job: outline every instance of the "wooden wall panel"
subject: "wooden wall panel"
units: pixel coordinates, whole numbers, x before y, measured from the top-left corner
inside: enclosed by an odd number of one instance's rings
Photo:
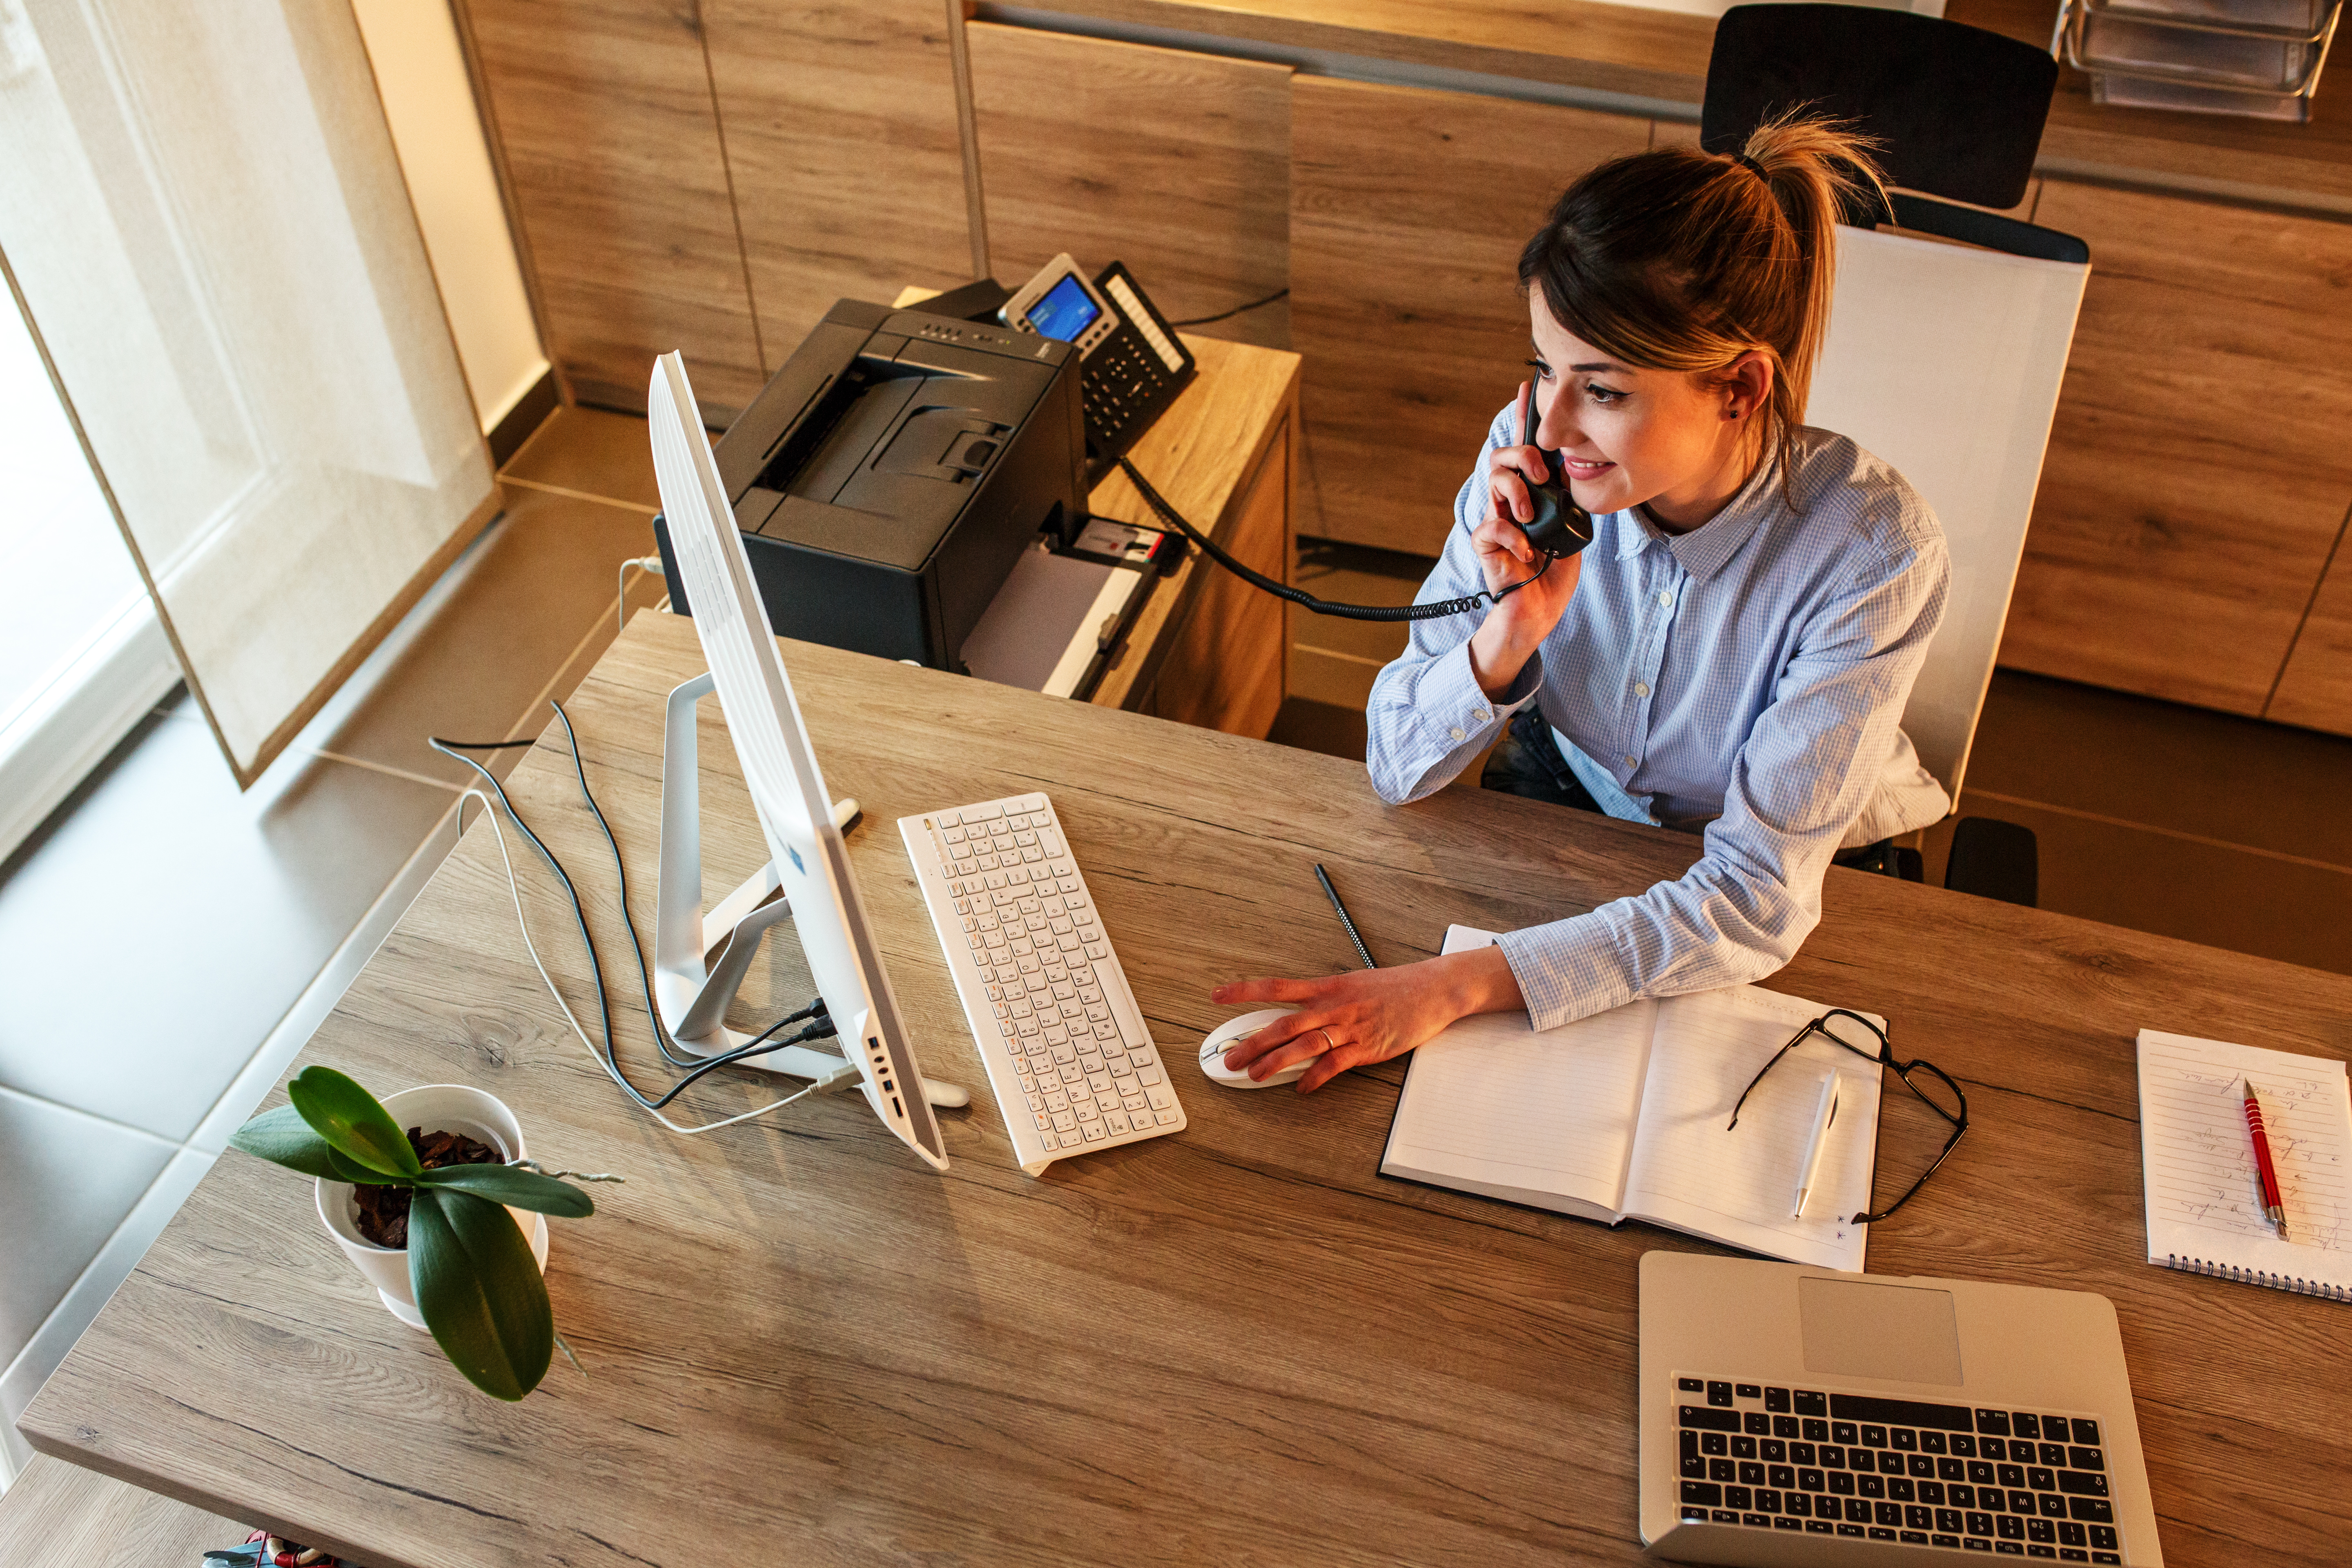
[[[973,22],[967,30],[992,262],[997,279],[1013,288],[1066,250],[1092,272],[1115,258],[1125,262],[1163,313],[1179,321],[1223,312],[1285,288],[1288,282],[1289,68],[1282,66]],[[1277,303],[1188,332],[1287,348],[1286,310]]]
[[[1304,360],[1306,452],[1297,532],[1426,555],[1442,549],[1455,493],[1475,465],[1491,416],[1510,399],[1528,353],[1528,323],[1515,274],[1517,252],[1565,184],[1599,162],[1647,148],[1649,121],[1587,110],[1465,94],[1302,78],[1294,82],[1291,184],[1292,337]]]
[[[2340,734],[2352,734],[2352,556],[2339,537],[2329,568],[2323,577],[2263,717]]]
[[[789,0],[701,0],[715,86],[766,364],[780,365],[835,301],[845,297],[887,302],[907,284],[945,289],[971,276],[970,236],[945,4],[940,0],[861,0],[848,5]]]
[[[654,357],[680,348],[705,405],[741,407],[764,382],[696,6],[653,0],[457,0],[549,353],[575,398],[642,409]]]
[[[2352,225],[2053,180],[2045,183],[2035,221],[2087,240],[2094,264],[2000,658],[2011,667],[2251,715],[2262,713],[2352,498]]]

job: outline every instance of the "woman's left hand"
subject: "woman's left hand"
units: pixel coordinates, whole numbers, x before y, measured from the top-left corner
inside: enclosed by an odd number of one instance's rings
[[[1215,1003],[1292,1006],[1298,1009],[1237,1042],[1225,1052],[1225,1065],[1259,1079],[1303,1060],[1317,1058],[1296,1085],[1301,1093],[1310,1092],[1349,1068],[1383,1061],[1416,1047],[1458,1019],[1475,1013],[1524,1007],[1524,999],[1499,947],[1491,946],[1392,968],[1361,970],[1317,980],[1260,979],[1220,985],[1211,994]]]

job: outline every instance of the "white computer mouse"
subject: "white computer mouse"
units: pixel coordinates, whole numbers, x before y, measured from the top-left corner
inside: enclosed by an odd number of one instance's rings
[[[1202,1072],[1213,1081],[1225,1087],[1247,1089],[1273,1088],[1296,1082],[1313,1063],[1312,1057],[1260,1079],[1251,1078],[1246,1069],[1229,1069],[1223,1063],[1223,1054],[1234,1042],[1297,1009],[1287,1007],[1275,1007],[1244,1014],[1221,1025],[1203,1040],[1198,1055]]]

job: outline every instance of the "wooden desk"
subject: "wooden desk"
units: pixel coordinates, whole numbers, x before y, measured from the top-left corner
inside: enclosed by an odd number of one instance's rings
[[[1318,1095],[1223,1092],[1179,1068],[1184,1134],[1018,1174],[892,823],[916,808],[1049,788],[1158,1037],[1178,1048],[1223,1019],[1209,984],[1242,973],[1330,971],[1351,960],[1308,868],[1327,861],[1383,963],[1427,956],[1450,920],[1501,928],[1587,908],[1683,868],[1695,840],[1463,789],[1391,810],[1339,761],[793,643],[786,656],[831,787],[866,803],[850,852],[926,1067],[977,1091],[971,1110],[942,1115],[953,1170],[929,1173],[846,1096],[707,1138],[672,1137],[626,1104],[568,1035],[526,960],[486,831],[472,829],[304,1054],[383,1090],[434,1079],[478,1083],[514,1106],[546,1158],[628,1175],[592,1220],[556,1226],[549,1272],[557,1319],[592,1375],[559,1365],[523,1405],[488,1401],[382,1308],[320,1228],[308,1184],[240,1155],[224,1156],[32,1405],[22,1426],[38,1449],[375,1564],[816,1563],[1626,1563],[1635,1558],[1635,1264],[1644,1250],[1699,1244],[1633,1225],[1618,1231],[1375,1177],[1402,1065],[1347,1077]],[[1965,1081],[1976,1126],[1947,1168],[1874,1242],[1871,1268],[2096,1289],[2117,1303],[2169,1563],[2339,1563],[2352,1531],[2349,1319],[2340,1306],[2158,1270],[2143,1262],[2132,1035],[2143,1024],[2339,1056],[2352,1052],[2352,980],[1835,869],[1822,924],[1776,986],[1889,1015],[1897,1042]],[[688,623],[642,613],[572,700],[591,774],[635,868],[639,927],[651,929],[661,695],[702,666]],[[509,787],[592,896],[626,1061],[656,1081],[599,839],[575,797],[558,731],[521,763]],[[765,855],[712,705],[705,705],[705,849],[723,887]],[[561,981],[585,1005],[583,967],[548,878],[529,868],[527,903]],[[807,994],[782,942],[763,965],[779,1001]],[[750,1108],[758,1084],[689,1095],[707,1112]]]

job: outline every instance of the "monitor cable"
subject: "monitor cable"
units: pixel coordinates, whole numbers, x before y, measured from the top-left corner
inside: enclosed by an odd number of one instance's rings
[[[1527,578],[1496,590],[1482,590],[1471,595],[1423,604],[1380,606],[1342,604],[1324,600],[1259,573],[1234,558],[1179,514],[1127,457],[1118,458],[1118,467],[1129,478],[1153,513],[1202,551],[1213,562],[1262,591],[1321,616],[1374,622],[1412,622],[1446,618],[1494,604],[1541,579],[1555,558],[1547,552],[1537,571]]]
[[[688,1135],[710,1131],[760,1117],[812,1094],[831,1090],[856,1075],[855,1067],[845,1062],[842,1070],[754,1110],[705,1124],[683,1126],[662,1114],[663,1109],[691,1085],[717,1068],[837,1034],[822,997],[782,1017],[745,1044],[708,1058],[681,1058],[671,1050],[671,1037],[658,1016],[642,943],[626,904],[625,866],[612,831],[586,781],[574,729],[560,700],[550,702],[567,731],[579,788],[604,836],[614,862],[624,917],[636,956],[646,1014],[666,1058],[688,1070],[658,1099],[647,1097],[619,1069],[606,982],[576,885],[562,864],[518,811],[497,777],[465,752],[520,749],[536,744],[532,739],[478,743],[428,737],[431,747],[476,771],[496,796],[496,807],[478,785],[464,791],[460,797],[478,800],[490,818],[525,945],[541,979],[577,1037],[614,1083],[667,1130]],[[499,805],[537,850],[563,886],[591,969],[604,1043],[601,1051],[564,998],[543,963],[531,936],[498,811]],[[807,1027],[778,1039],[779,1030],[807,1020]]]

